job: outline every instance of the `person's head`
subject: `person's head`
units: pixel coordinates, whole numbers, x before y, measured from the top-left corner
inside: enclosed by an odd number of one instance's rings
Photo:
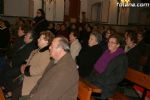
[[[108,29],[107,29],[105,34],[105,38],[108,39],[110,35],[115,33],[115,30],[110,28]]]
[[[40,37],[38,39],[38,46],[40,49],[45,47],[51,44],[52,41],[54,37],[53,33],[52,33],[49,31],[44,31],[40,33]]]
[[[52,42],[52,43],[49,48],[51,57],[55,59],[57,61],[61,59],[66,53],[70,51],[68,40],[64,37],[58,37],[54,38],[54,40]]]
[[[71,33],[70,31],[69,37],[70,43],[74,42],[78,37],[78,35],[76,31],[72,31]]]
[[[27,44],[31,43],[34,39],[34,33],[32,31],[28,31],[25,36],[24,38],[24,42]]]
[[[122,43],[122,39],[120,35],[118,34],[113,34],[109,36],[108,41],[108,49],[111,51],[109,52],[114,52],[120,47]]]
[[[60,26],[61,31],[67,30],[66,29],[66,25],[65,24],[61,24],[61,28]]]
[[[77,28],[77,26],[74,22],[71,26],[72,31],[73,30],[76,30]]]
[[[102,37],[101,33],[96,32],[92,32],[90,35],[88,42],[88,45],[91,47],[98,44],[102,41]]]
[[[55,26],[55,24],[50,22],[48,26],[48,29],[53,29]]]
[[[144,36],[144,32],[142,31],[138,31],[137,34],[137,42],[139,42],[143,40]]]
[[[45,17],[45,13],[43,9],[38,9],[36,13],[38,14],[35,16],[40,17],[46,18]]]
[[[4,20],[0,19],[0,27],[4,27],[5,25]]]
[[[137,43],[137,35],[134,31],[130,30],[129,30],[127,34],[125,39],[126,45],[130,47],[131,45],[132,47],[132,45]]]
[[[23,25],[21,25],[20,27],[19,25],[18,32],[18,37],[20,37],[24,36],[27,31]]]
[[[91,32],[92,31],[92,27],[89,25],[87,25],[86,30],[86,32]]]
[[[60,26],[62,26],[60,24],[56,24],[55,26],[55,30],[58,31],[60,30]]]

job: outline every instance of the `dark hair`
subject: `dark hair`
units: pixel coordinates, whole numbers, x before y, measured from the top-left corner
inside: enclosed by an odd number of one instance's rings
[[[44,35],[44,37],[45,35],[44,40],[48,41],[49,45],[50,45],[54,37],[54,34],[52,32],[48,31],[44,31],[40,33],[40,35]]]
[[[145,35],[145,34],[143,30],[139,30],[138,32],[137,30],[137,34],[140,34],[144,39]]]
[[[127,37],[130,37],[131,41],[134,41],[132,42],[137,43],[137,36],[136,32],[132,31],[133,30],[128,30],[127,33]]]
[[[121,35],[117,33],[113,33],[115,34],[111,34],[108,39],[109,40],[111,38],[115,38],[118,45],[119,43],[121,48],[122,46],[123,48],[123,37],[121,37]]]
[[[18,30],[20,26],[21,30],[23,30],[25,34],[26,33],[30,30],[30,29],[24,25],[20,25],[18,28]]]
[[[31,34],[30,39],[33,39],[31,40],[35,41],[35,35],[33,31],[31,30],[29,30],[29,32],[28,30],[26,34]]]
[[[44,19],[45,17],[45,13],[43,9],[39,9],[37,10],[41,12],[41,15]]]
[[[73,36],[77,38],[78,38],[78,34],[77,31],[71,31],[70,34],[73,33]]]

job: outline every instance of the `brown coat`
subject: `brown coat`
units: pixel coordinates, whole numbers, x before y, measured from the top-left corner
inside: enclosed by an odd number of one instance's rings
[[[30,56],[27,61],[27,67],[28,65],[30,66],[29,70],[30,76],[28,76],[24,75],[23,85],[22,90],[22,96],[29,95],[29,94],[34,87],[37,83],[38,81],[42,76],[44,72],[50,61],[50,56],[48,48],[46,49],[44,48],[40,50],[36,50],[31,53]]]
[[[78,88],[78,81],[79,77],[78,72],[76,66],[76,65],[70,54],[66,54],[55,64],[54,65],[50,64],[47,68],[43,76],[36,86],[35,86],[30,95],[30,99],[28,100],[77,100]]]

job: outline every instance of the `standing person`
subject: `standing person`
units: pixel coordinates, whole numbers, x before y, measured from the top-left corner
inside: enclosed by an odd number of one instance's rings
[[[40,33],[40,36],[38,40],[38,46],[39,48],[35,50],[31,53],[29,59],[28,57],[27,63],[22,65],[21,68],[21,72],[23,75],[24,76],[22,90],[22,96],[24,96],[29,95],[29,94],[34,87],[37,83],[37,82],[42,76],[46,68],[50,61],[49,47],[49,44],[51,44],[51,42],[54,37],[54,36],[51,32],[45,31],[44,31]]]
[[[47,68],[43,76],[36,86],[34,88],[30,94],[29,99],[30,100],[77,100],[78,88],[78,83],[79,77],[75,62],[74,61],[71,56],[69,52],[69,44],[65,37],[56,37],[52,42],[52,43],[49,49],[50,49],[50,54],[53,59],[54,59],[55,63],[51,63]]]
[[[37,12],[37,14],[35,18],[34,19],[34,23],[33,30],[35,33],[36,39],[38,39],[40,35],[40,32],[47,30],[48,24],[48,22],[45,17],[45,11],[44,13],[43,9],[38,9]]]

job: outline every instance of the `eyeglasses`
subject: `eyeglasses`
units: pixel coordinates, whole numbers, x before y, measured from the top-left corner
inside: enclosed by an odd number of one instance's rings
[[[37,14],[41,14],[41,12],[37,12]]]
[[[107,42],[110,44],[118,44],[118,43],[110,41]]]

